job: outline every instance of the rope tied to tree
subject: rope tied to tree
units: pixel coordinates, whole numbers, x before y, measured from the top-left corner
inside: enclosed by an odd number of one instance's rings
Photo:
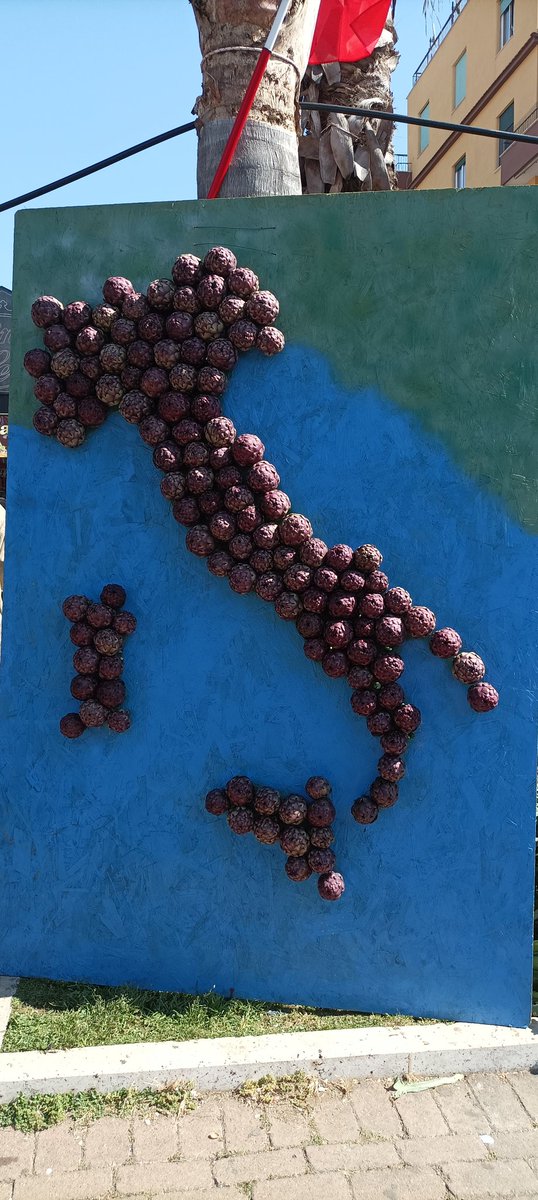
[[[201,59],[202,64],[209,58],[216,55],[232,52],[240,51],[244,51],[258,55],[263,48],[259,46],[250,46],[239,45],[235,46],[228,46],[208,51]],[[293,67],[300,81],[301,75],[296,63],[292,59],[278,53],[272,52],[271,58]]]

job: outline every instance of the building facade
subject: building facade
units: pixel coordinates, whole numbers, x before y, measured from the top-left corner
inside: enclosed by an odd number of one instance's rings
[[[510,143],[509,134],[514,130],[538,135],[538,0],[454,0],[450,16],[416,70],[408,100],[408,115],[503,130],[508,136],[499,140],[415,126],[408,127],[408,177],[404,185],[413,189],[429,189],[538,184],[538,145]]]

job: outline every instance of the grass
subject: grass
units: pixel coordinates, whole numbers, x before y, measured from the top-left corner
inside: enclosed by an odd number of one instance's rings
[[[32,1096],[19,1096],[11,1102],[0,1106],[0,1127],[12,1127],[23,1132],[39,1131],[57,1124],[68,1118],[86,1123],[104,1116],[127,1116],[133,1114],[182,1112],[195,1108],[195,1101],[190,1084],[173,1084],[157,1090],[147,1089],[140,1091],[133,1089],[122,1089],[111,1093],[101,1094],[94,1090],[61,1094],[40,1094]]]
[[[533,1016],[538,1016],[538,940],[534,940],[533,947]]]
[[[134,988],[118,988],[34,979],[22,979],[19,983],[1,1052],[28,1050],[51,1050],[98,1045],[150,1041],[181,1040],[276,1033],[412,1024],[416,1020],[409,1016],[370,1015],[220,997],[213,992],[199,996],[180,993],[147,991]]]

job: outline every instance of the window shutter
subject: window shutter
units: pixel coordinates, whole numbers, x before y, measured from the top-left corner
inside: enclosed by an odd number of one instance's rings
[[[499,128],[501,131],[512,132],[514,129],[514,105],[512,102],[499,117]]]
[[[466,75],[467,55],[465,51],[458,61],[455,66],[455,88],[454,103],[456,108],[466,95]]]
[[[427,148],[429,144],[429,127],[419,127],[419,152],[420,152]],[[428,101],[419,114],[419,117],[422,117],[428,121],[430,117],[430,103]]]

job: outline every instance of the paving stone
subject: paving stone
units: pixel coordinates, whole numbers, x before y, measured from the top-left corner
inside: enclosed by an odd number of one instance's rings
[[[91,1123],[88,1129],[85,1144],[85,1151],[84,1162],[87,1167],[110,1165],[116,1166],[125,1163],[131,1156],[130,1122],[118,1117],[103,1117]]]
[[[406,1164],[419,1166],[424,1165],[438,1165],[464,1161],[470,1161],[488,1158],[488,1150],[477,1134],[469,1134],[435,1138],[414,1138],[402,1139],[394,1143],[396,1148]]]
[[[169,1191],[157,1193],[151,1192],[151,1200],[245,1200],[246,1195],[243,1189],[234,1187],[217,1189],[215,1186],[209,1190]],[[133,1197],[129,1196],[127,1200],[148,1200],[147,1194]]]
[[[360,1127],[351,1100],[346,1096],[335,1097],[332,1092],[319,1099],[312,1113],[313,1123],[320,1136],[327,1142],[349,1142],[358,1140],[360,1136]]]
[[[216,1161],[213,1165],[214,1176],[218,1185],[223,1186],[273,1178],[279,1178],[306,1173],[307,1165],[305,1155],[301,1150],[293,1149],[283,1149],[253,1154],[247,1154],[223,1158]]]
[[[466,1082],[462,1081],[457,1083],[439,1087],[436,1091],[436,1101],[452,1132],[458,1134],[463,1134],[475,1132],[482,1134],[489,1133],[490,1129],[489,1121],[480,1107],[475,1097],[470,1092]]]
[[[65,1172],[80,1167],[82,1160],[82,1150],[86,1131],[84,1127],[70,1122],[65,1122],[57,1126],[45,1130],[37,1134],[35,1163],[34,1169],[37,1174],[53,1171]]]
[[[395,1106],[399,1113],[405,1127],[411,1137],[435,1137],[448,1135],[449,1129],[433,1097],[428,1091],[416,1093],[410,1093],[402,1096],[395,1102]]]
[[[12,1190],[13,1186],[11,1182],[7,1182],[3,1183],[0,1183],[0,1200],[11,1200],[12,1196]]]
[[[351,1193],[350,1186],[344,1175],[340,1174],[325,1175],[318,1177],[312,1175],[254,1183],[253,1192],[253,1200],[286,1200],[351,1200]],[[218,1200],[225,1200],[226,1193],[218,1191]]]
[[[133,1122],[133,1151],[135,1160],[139,1162],[166,1161],[178,1153],[177,1116],[172,1114],[166,1115],[157,1114],[149,1118],[136,1118]]]
[[[366,1081],[357,1086],[350,1094],[350,1101],[357,1117],[361,1130],[386,1138],[400,1137],[402,1132],[402,1123],[386,1089],[382,1084],[376,1081]]]
[[[284,1102],[269,1105],[267,1113],[271,1146],[276,1149],[305,1145],[312,1140],[312,1133],[309,1122],[308,1115],[300,1111],[292,1105]]]
[[[509,1133],[495,1132],[492,1136],[495,1143],[488,1148],[496,1158],[533,1159],[538,1158],[538,1128]]]
[[[129,1195],[127,1200],[148,1200],[148,1195],[146,1194],[139,1193],[135,1195]],[[166,1196],[166,1200],[172,1200],[173,1193],[168,1192],[166,1193],[161,1193],[162,1197]],[[161,1197],[152,1197],[152,1200],[161,1200]],[[185,1192],[182,1196],[181,1200],[184,1200]],[[180,1195],[176,1192],[176,1196]]]
[[[498,1075],[490,1074],[479,1074],[471,1077],[469,1081],[471,1089],[483,1108],[493,1128],[508,1132],[532,1127],[532,1121],[525,1111],[519,1099],[514,1093],[507,1080]]]
[[[315,1171],[346,1171],[393,1166],[397,1167],[400,1162],[394,1146],[385,1142],[366,1142],[362,1144],[329,1144],[320,1146],[316,1145],[307,1147],[307,1158]]]
[[[534,1121],[538,1122],[538,1076],[529,1072],[514,1072],[509,1075],[510,1083]]]
[[[27,1134],[8,1128],[0,1128],[0,1181],[7,1181],[15,1179],[23,1172],[30,1171],[32,1167],[34,1152],[34,1134]]]
[[[433,1170],[408,1167],[402,1167],[397,1170],[371,1171],[354,1174],[351,1179],[354,1200],[445,1200],[447,1194],[444,1182]]]
[[[222,1106],[224,1125],[226,1152],[231,1153],[237,1153],[263,1151],[269,1148],[269,1142],[267,1130],[263,1127],[262,1113],[253,1106],[238,1099],[231,1097],[224,1100]]]
[[[178,1124],[180,1155],[184,1158],[212,1158],[223,1152],[224,1148],[222,1114],[218,1103],[203,1103],[199,1109],[181,1116]]]
[[[15,1182],[14,1200],[97,1200],[108,1195],[112,1190],[112,1168],[97,1170],[83,1170],[65,1173],[54,1172],[52,1176],[24,1177]]]
[[[206,1189],[210,1191],[213,1186],[213,1178],[209,1164],[198,1161],[185,1162],[140,1164],[135,1164],[118,1168],[116,1185],[119,1195],[130,1196],[140,1193],[145,1194],[150,1193],[153,1198],[160,1193],[175,1190],[180,1193]]]
[[[534,1200],[538,1194],[538,1179],[528,1164],[522,1160],[504,1161],[492,1159],[486,1162],[456,1164],[446,1169],[446,1177],[450,1188],[460,1200],[482,1200],[482,1197],[515,1197],[531,1195]]]

